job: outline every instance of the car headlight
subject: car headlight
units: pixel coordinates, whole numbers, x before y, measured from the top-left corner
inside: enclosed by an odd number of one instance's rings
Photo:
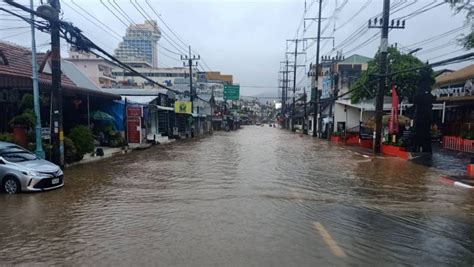
[[[22,173],[28,176],[35,176],[33,177],[41,176],[41,173],[34,171],[23,171]]]

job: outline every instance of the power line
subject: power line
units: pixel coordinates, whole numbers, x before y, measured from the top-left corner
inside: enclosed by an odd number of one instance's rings
[[[116,18],[126,27],[130,26],[128,25],[126,24],[128,23],[126,23],[118,16],[102,1],[104,0],[99,0],[102,5]]]
[[[115,0],[112,2],[109,0],[108,1],[108,3],[120,14],[131,24],[136,24],[126,13]]]
[[[458,32],[463,30],[464,29],[469,27],[469,25],[463,25],[463,26],[453,29],[438,35],[430,37],[426,39],[408,45],[405,47],[411,47],[413,48],[417,46],[422,45],[426,43],[446,37],[450,35]]]
[[[78,7],[81,10],[87,15],[93,19],[98,23],[108,29],[109,31],[106,30],[101,27],[86,17],[81,15],[81,13],[74,8],[65,1],[61,2],[64,4],[80,15],[83,18],[90,22],[92,24],[101,29],[105,32],[110,33],[108,34],[112,33],[117,36],[118,36],[118,39],[121,40],[122,36],[115,31],[115,30],[111,28],[106,24],[99,20],[94,16],[86,10],[74,2],[74,0],[71,0],[71,3]]]
[[[352,15],[348,20],[343,23],[338,27],[335,29],[338,30],[342,28],[352,21],[353,19],[359,15],[362,11],[368,7],[372,1],[373,0],[367,0],[365,4],[361,6],[361,8]]]

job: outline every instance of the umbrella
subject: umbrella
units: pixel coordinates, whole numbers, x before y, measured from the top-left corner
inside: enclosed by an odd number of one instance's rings
[[[116,121],[114,120],[116,119],[107,113],[100,111],[94,111],[90,113],[91,119],[98,121]]]

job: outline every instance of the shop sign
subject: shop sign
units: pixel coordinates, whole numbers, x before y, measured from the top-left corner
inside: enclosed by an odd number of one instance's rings
[[[0,103],[15,103],[19,101],[19,91],[15,89],[9,89],[7,90],[0,90]]]
[[[190,101],[175,101],[174,108],[175,113],[179,113],[190,114],[192,113],[192,106]]]

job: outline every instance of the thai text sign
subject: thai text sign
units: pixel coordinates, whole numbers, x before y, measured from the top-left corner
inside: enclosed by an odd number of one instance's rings
[[[174,108],[175,113],[182,113],[191,114],[192,112],[192,106],[190,101],[175,101]]]

